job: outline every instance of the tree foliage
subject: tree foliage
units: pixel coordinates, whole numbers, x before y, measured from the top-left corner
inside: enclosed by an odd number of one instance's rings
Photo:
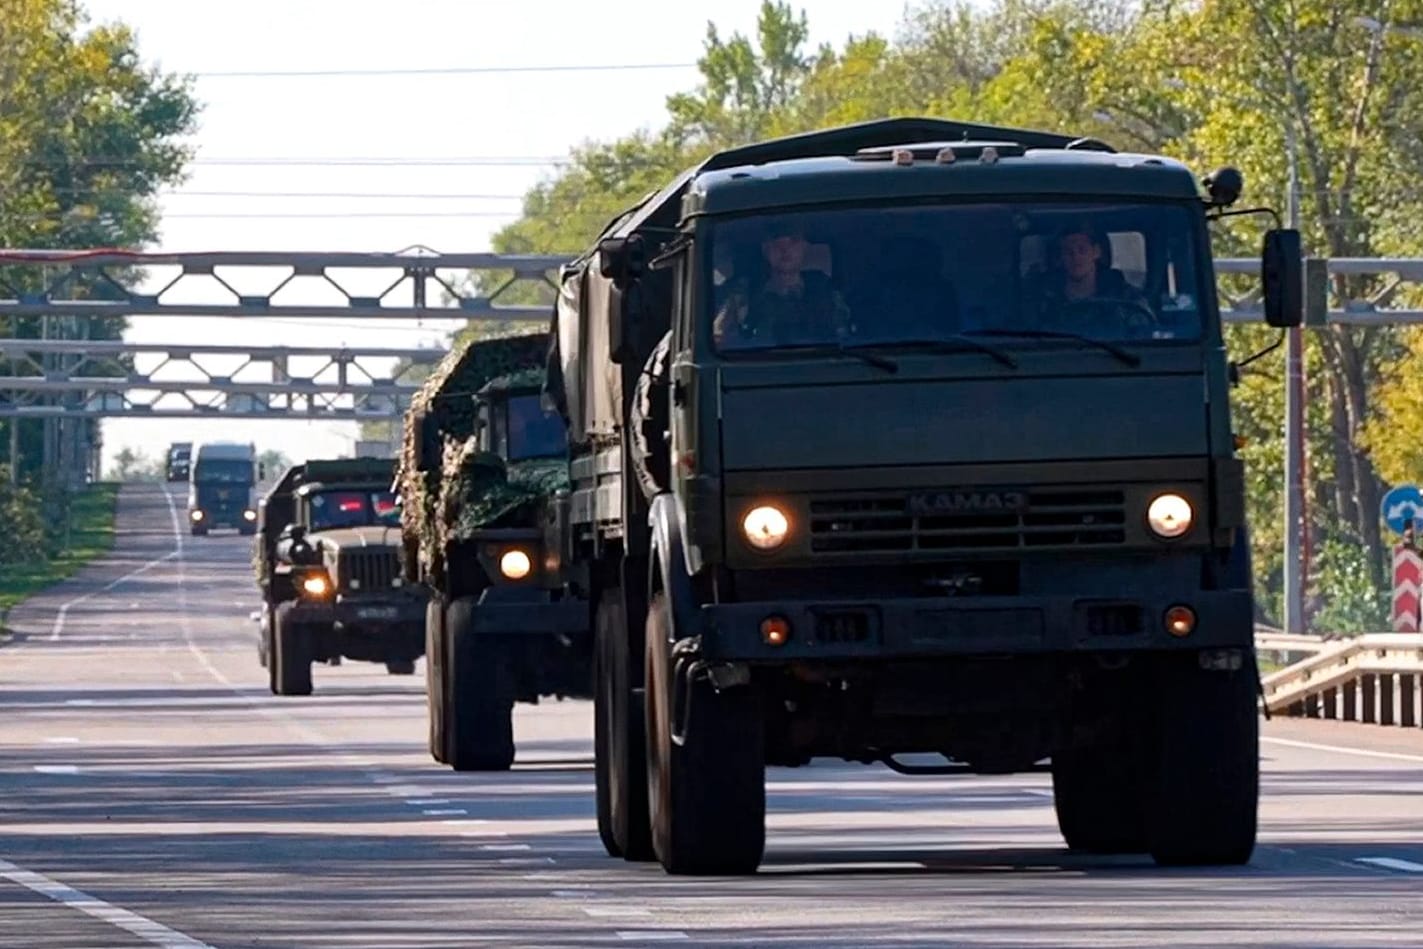
[[[1249,204],[1290,204],[1290,152],[1297,156],[1296,205],[1308,252],[1318,256],[1423,255],[1423,191],[1423,41],[1388,26],[1423,22],[1423,0],[1283,0],[1117,0],[999,0],[988,7],[954,0],[923,3],[908,12],[896,37],[866,34],[809,51],[807,18],[787,3],[766,1],[752,37],[707,27],[699,87],[669,96],[664,127],[575,148],[568,168],[528,193],[521,218],[496,236],[496,248],[509,252],[579,252],[612,215],[713,150],[763,137],[895,115],[926,114],[1098,136],[1122,148],[1176,156],[1202,171],[1226,162],[1243,169]],[[1317,622],[1358,628],[1378,623],[1386,554],[1377,511],[1382,481],[1422,478],[1423,376],[1414,369],[1423,353],[1423,336],[1388,327],[1332,328],[1307,334],[1309,531],[1314,558],[1310,591]],[[1266,619],[1279,617],[1282,571],[1283,349],[1252,364],[1234,395],[1235,428],[1245,439],[1259,600]],[[1213,234],[1217,254],[1254,256],[1266,220],[1237,219]],[[1263,327],[1232,327],[1228,334],[1232,357],[1243,359],[1279,337]],[[1331,288],[1337,300],[1362,298],[1380,289],[1366,280],[1339,278]]]
[[[0,248],[71,248],[138,247],[157,239],[157,190],[180,179],[190,151],[181,138],[193,129],[198,109],[188,79],[161,72],[142,63],[133,32],[124,24],[89,25],[82,7],[71,0],[0,0]],[[38,318],[21,320],[0,330],[13,337],[36,338],[44,334],[103,339],[120,339],[124,325],[118,320],[73,318],[44,328]],[[40,290],[38,268],[5,267],[0,260],[0,292]],[[39,462],[40,428],[36,423],[22,425],[22,472],[32,476]],[[113,289],[96,279],[82,278],[73,289],[98,299]],[[0,440],[8,441],[8,430],[0,423]]]

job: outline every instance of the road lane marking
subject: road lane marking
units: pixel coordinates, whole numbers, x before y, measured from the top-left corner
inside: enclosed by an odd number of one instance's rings
[[[1291,747],[1342,754],[1418,763],[1423,763],[1423,755],[1414,755],[1401,753],[1377,751],[1316,743],[1262,736],[1259,740],[1263,743],[1271,743]]]
[[[682,931],[668,930],[629,930],[615,932],[618,938],[625,941],[671,941],[689,939],[688,934]]]
[[[486,851],[528,851],[532,849],[530,844],[516,843],[511,844],[490,844],[480,845],[480,849]]]
[[[46,743],[57,744],[78,744],[81,740],[77,737],[63,736],[65,737],[52,737],[45,739]]]
[[[101,900],[88,894],[4,860],[0,860],[0,876],[45,897],[123,930],[152,945],[168,949],[216,949],[214,947],[140,915]]]
[[[451,799],[437,798],[428,798],[424,799],[415,799],[407,800],[406,803],[412,806],[428,806],[443,805],[452,803]]]
[[[1356,858],[1356,862],[1368,864],[1389,869],[1413,873],[1423,873],[1423,864],[1407,860],[1387,857],[1363,857]]]
[[[621,906],[590,906],[582,907],[582,911],[591,917],[652,918],[652,913],[648,910],[639,907]]]
[[[126,582],[177,556],[179,551],[175,550],[165,555],[148,562],[138,568],[123,575],[101,588],[74,598],[60,605],[52,626],[49,641],[54,642],[60,640],[69,611],[74,607],[95,597],[111,591]]]
[[[464,809],[426,809],[421,812],[425,816],[429,816],[433,817],[440,816],[450,816],[465,815],[469,812]]]
[[[68,774],[70,775],[78,773],[78,767],[74,765],[35,765],[34,769],[37,773],[46,774]]]

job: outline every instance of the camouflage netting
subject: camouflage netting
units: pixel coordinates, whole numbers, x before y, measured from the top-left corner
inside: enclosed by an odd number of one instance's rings
[[[514,372],[541,367],[546,357],[548,335],[542,332],[463,344],[448,354],[413,397],[404,432],[404,442],[397,476],[402,503],[402,523],[406,568],[413,576],[424,576],[434,583],[442,582],[442,551],[447,527],[443,524],[441,499],[444,494],[445,472],[450,471],[452,480],[459,481],[459,457],[474,451],[466,447],[474,431],[475,413],[474,394],[491,380]],[[442,464],[435,470],[419,472],[419,427],[414,420],[423,416],[425,427],[438,434]]]

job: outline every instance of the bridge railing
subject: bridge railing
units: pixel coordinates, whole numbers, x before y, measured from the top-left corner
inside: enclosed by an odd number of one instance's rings
[[[1398,726],[1413,728],[1423,723],[1423,638],[1416,634],[1378,633],[1337,640],[1322,639],[1307,646],[1314,654],[1262,678],[1262,704],[1272,714]],[[1266,642],[1280,647],[1280,639],[1257,633],[1257,650]]]

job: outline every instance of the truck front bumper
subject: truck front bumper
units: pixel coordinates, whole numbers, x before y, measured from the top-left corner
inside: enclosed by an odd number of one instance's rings
[[[474,614],[474,631],[482,634],[501,635],[545,635],[580,636],[588,634],[590,628],[588,603],[577,599],[555,600],[549,591],[535,588],[495,586],[483,591]]]
[[[349,658],[370,661],[407,660],[417,658],[425,651],[425,603],[419,597],[373,598],[342,599],[332,603],[300,603],[293,611],[293,618],[316,629],[318,653],[324,656],[344,655]]]
[[[1252,597],[1246,591],[1196,591],[1184,596],[1090,598],[1067,596],[1030,596],[963,598],[917,598],[859,601],[776,601],[715,604],[700,607],[696,630],[678,630],[678,635],[700,634],[703,658],[731,661],[831,660],[1099,652],[1116,653],[1175,651],[1208,648],[1250,648],[1253,642]],[[1195,627],[1186,635],[1172,635],[1164,621],[1168,609],[1185,605],[1195,613]],[[773,617],[789,622],[789,636],[782,645],[772,645],[763,638],[762,623]]]

